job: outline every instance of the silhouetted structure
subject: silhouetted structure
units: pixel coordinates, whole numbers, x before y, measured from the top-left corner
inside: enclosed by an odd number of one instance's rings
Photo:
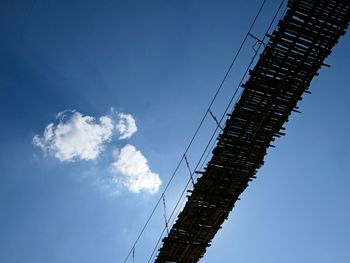
[[[345,34],[350,18],[350,0],[290,0],[284,17],[279,23],[272,35],[255,68],[251,71],[249,80],[243,85],[244,91],[234,110],[226,122],[223,132],[219,135],[216,147],[213,151],[213,155],[201,177],[197,181],[191,194],[183,210],[179,215],[168,236],[164,238],[163,243],[155,262],[160,263],[168,262],[187,263],[197,262],[204,254],[211,241],[228,215],[240,195],[248,185],[262,164],[267,150],[276,137],[284,135],[282,126],[286,122],[292,111],[297,111],[297,103],[309,87],[311,81],[323,64],[324,59],[328,56],[341,35]]]

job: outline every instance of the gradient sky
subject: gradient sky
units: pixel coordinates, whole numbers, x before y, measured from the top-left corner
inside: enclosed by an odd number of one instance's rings
[[[259,6],[260,1],[198,1],[164,0],[160,1],[64,0],[1,0],[0,5],[0,108],[1,127],[0,132],[0,262],[13,263],[71,263],[122,262],[173,171],[234,55]],[[268,151],[266,162],[241,198],[201,262],[259,262],[263,263],[280,262],[350,262],[350,134],[349,71],[350,35],[345,35],[326,61],[332,67],[322,69],[312,83],[312,95],[306,95],[300,105],[303,114],[294,114],[287,125],[287,135],[276,142],[276,147]],[[55,157],[52,152],[44,152],[32,142],[34,135],[41,136],[49,123],[58,123],[54,116],[66,110],[75,110],[83,115],[92,117],[109,116],[116,122],[116,112],[131,114],[135,120],[138,130],[130,139],[119,140],[115,130],[95,159],[64,161]],[[128,144],[133,145],[148,161],[149,172],[157,175],[163,183],[157,193],[142,191],[136,193],[110,178],[119,178],[111,168],[117,153]],[[253,51],[254,39],[247,43],[239,60],[213,107],[213,112],[219,117],[232,94]],[[136,248],[135,262],[146,262],[164,224],[161,206]],[[216,124],[209,118],[189,154],[190,164],[192,168]],[[168,214],[188,178],[186,167],[182,167],[166,195]],[[268,1],[257,26],[252,32],[260,37],[280,1]]]

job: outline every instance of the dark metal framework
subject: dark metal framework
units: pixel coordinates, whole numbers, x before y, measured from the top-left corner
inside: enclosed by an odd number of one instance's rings
[[[284,135],[282,126],[286,122],[292,111],[297,111],[297,104],[309,87],[311,81],[323,64],[324,59],[328,56],[342,34],[344,35],[350,20],[350,0],[289,0],[286,14],[270,37],[269,41],[254,69],[250,73],[250,78],[243,86],[244,90],[232,113],[227,120],[223,132],[219,135],[217,145],[213,151],[213,155],[201,177],[197,181],[183,210],[167,236],[163,240],[163,244],[155,261],[157,263],[173,262],[180,263],[187,263],[198,262],[203,255],[215,235],[234,206],[240,195],[255,176],[258,168],[264,163],[263,159],[275,138]]]

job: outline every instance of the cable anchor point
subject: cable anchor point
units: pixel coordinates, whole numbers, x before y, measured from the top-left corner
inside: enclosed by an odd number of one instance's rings
[[[248,36],[249,36],[253,39],[257,41],[255,43],[252,47],[252,49],[256,52],[259,50],[255,47],[260,44],[260,45],[262,44],[266,49],[267,44],[261,39],[260,39],[254,35],[250,32],[249,31]]]
[[[189,172],[190,178],[193,186],[194,188],[195,183],[193,178],[193,174],[191,168],[190,168],[188,160],[186,155],[185,153],[184,158],[185,162]]]
[[[208,112],[209,112],[211,116],[214,120],[216,123],[219,129],[220,128],[223,132],[224,130],[220,124],[220,123],[213,113],[210,108],[208,108]]]

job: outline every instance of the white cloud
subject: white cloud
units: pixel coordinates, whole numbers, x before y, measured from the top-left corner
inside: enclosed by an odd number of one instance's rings
[[[118,120],[119,118],[117,125],[115,126],[118,131],[119,131],[120,135],[119,139],[129,139],[137,130],[137,128],[135,120],[131,114],[119,113],[118,116]]]
[[[116,182],[122,182],[128,189],[130,191],[134,193],[139,193],[143,190],[152,194],[158,192],[161,182],[159,175],[151,171],[147,160],[143,154],[132,145],[129,144],[124,147],[119,152],[115,154],[117,160],[112,164],[113,171],[122,176],[123,177],[116,178]]]
[[[56,118],[60,121],[56,126],[53,122],[46,126],[43,136],[35,135],[33,139],[33,144],[38,147],[39,147],[45,152],[52,155],[61,161],[92,160],[96,159],[104,149],[104,144],[111,140],[114,127],[112,119],[108,116],[102,116],[96,121],[94,117],[89,116],[85,116],[78,112],[74,111],[65,111],[58,114]]]
[[[74,111],[67,110],[56,115],[57,121],[47,125],[42,135],[35,135],[33,138],[33,145],[42,149],[45,154],[51,155],[63,162],[65,161],[94,160],[105,150],[106,144],[112,140],[114,131],[119,134],[119,140],[128,139],[137,131],[136,121],[131,114],[123,113],[119,113],[115,115],[113,109],[110,114],[96,118]],[[128,144],[113,153],[115,161],[111,165],[113,174],[106,177],[98,177],[98,183],[106,187],[114,193],[119,194],[119,189],[126,187],[129,191],[134,193],[147,192],[152,194],[158,192],[161,182],[158,174],[151,171],[148,161],[144,155],[132,145]]]

